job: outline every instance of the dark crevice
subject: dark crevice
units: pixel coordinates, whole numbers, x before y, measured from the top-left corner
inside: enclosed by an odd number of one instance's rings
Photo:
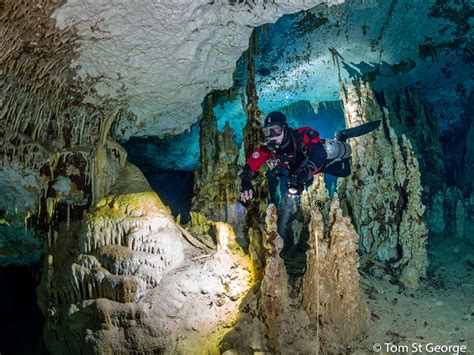
[[[38,269],[38,265],[30,266],[10,266],[0,268],[0,307],[0,354],[49,354],[43,343],[42,336],[42,332],[45,320],[37,304],[37,296],[36,292]]]

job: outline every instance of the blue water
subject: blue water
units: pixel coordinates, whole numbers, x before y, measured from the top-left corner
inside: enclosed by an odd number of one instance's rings
[[[172,213],[174,217],[181,215],[181,222],[186,224],[189,220],[189,214],[191,207],[194,179],[194,173],[189,171],[177,170],[168,170],[148,169],[143,171],[144,174],[153,190],[156,191],[164,203],[171,208]]]

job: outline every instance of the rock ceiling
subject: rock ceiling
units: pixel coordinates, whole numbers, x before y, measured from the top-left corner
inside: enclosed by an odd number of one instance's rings
[[[100,78],[95,87],[101,95],[115,97],[124,97],[138,120],[132,125],[125,123],[125,136],[162,135],[182,132],[199,118],[203,97],[213,89],[225,89],[232,86],[236,62],[248,46],[248,40],[253,28],[263,24],[276,21],[282,15],[314,7],[311,11],[283,17],[274,25],[267,27],[267,36],[258,58],[259,93],[264,110],[269,109],[277,103],[281,106],[302,99],[317,102],[339,99],[337,75],[333,60],[333,54],[339,58],[342,76],[347,78],[369,73],[375,79],[376,87],[398,90],[406,85],[417,85],[434,104],[438,103],[447,125],[462,110],[458,94],[472,91],[472,67],[468,65],[472,51],[469,6],[463,3],[431,1],[415,2],[406,0],[378,1],[294,1],[289,4],[274,2],[241,1],[217,2],[212,1],[156,2],[150,0],[138,3],[120,0],[92,2],[84,0],[72,0],[58,8],[53,15],[57,20],[59,27],[74,26],[80,35],[79,58],[71,64],[78,69],[78,76]],[[327,48],[335,48],[332,55]],[[240,110],[238,101],[235,109]]]
[[[98,93],[105,96],[125,98],[131,110],[137,117],[137,123],[126,129],[126,135],[159,135],[181,132],[196,121],[201,112],[201,103],[205,95],[213,89],[225,89],[232,86],[232,77],[237,59],[248,46],[248,40],[253,28],[268,22],[275,22],[281,15],[311,8],[319,3],[336,4],[342,0],[324,0],[280,2],[270,1],[171,1],[126,1],[122,0],[104,1],[70,0],[56,10],[54,15],[60,28],[71,26],[76,27],[79,37],[79,58],[72,63],[81,78],[89,77],[100,78],[96,86]]]

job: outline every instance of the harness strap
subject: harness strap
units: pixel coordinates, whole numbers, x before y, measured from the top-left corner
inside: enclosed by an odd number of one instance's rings
[[[292,130],[298,135],[297,139],[298,141],[297,145],[300,149],[306,159],[308,156],[308,148],[304,142],[304,138],[306,135],[312,140],[320,136],[319,135],[318,133],[311,129],[306,129],[299,133],[297,129],[296,130]]]

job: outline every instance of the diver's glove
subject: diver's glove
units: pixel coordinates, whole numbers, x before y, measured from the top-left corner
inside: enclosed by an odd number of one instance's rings
[[[248,164],[246,164],[239,173],[241,180],[241,188],[240,192],[239,201],[244,207],[247,207],[250,202],[257,196],[251,182],[253,175]]]

